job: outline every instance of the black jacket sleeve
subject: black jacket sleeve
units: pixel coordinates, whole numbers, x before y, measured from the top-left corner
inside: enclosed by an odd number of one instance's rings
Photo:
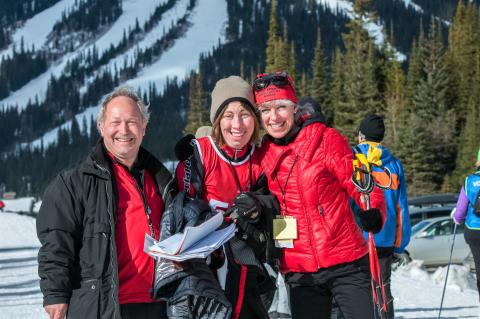
[[[260,204],[262,213],[261,214],[260,219],[257,223],[250,225],[256,232],[256,236],[247,236],[246,241],[255,252],[260,261],[270,263],[274,263],[275,259],[278,258],[278,251],[274,244],[273,237],[273,220],[279,211],[279,205],[275,196],[269,191],[266,176],[262,174],[252,189],[252,192],[256,197]],[[259,234],[263,234],[260,236],[265,240],[259,240]]]
[[[64,176],[60,175],[48,186],[44,195],[42,204],[36,222],[37,235],[40,241],[41,245],[38,255],[38,271],[40,279],[40,287],[44,297],[44,305],[64,303],[68,304],[72,291],[72,280],[75,257],[76,245],[78,238],[79,221],[77,215],[79,208],[79,203],[75,198],[73,190],[66,184]]]

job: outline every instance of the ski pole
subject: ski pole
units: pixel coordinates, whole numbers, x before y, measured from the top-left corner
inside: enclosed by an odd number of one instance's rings
[[[447,266],[447,269],[445,281],[442,294],[441,302],[439,312],[438,319],[440,319],[443,305],[444,297],[445,294],[448,277],[450,267],[451,263],[454,245],[456,234],[457,225],[458,224],[454,223],[453,237],[452,242],[449,259],[449,262]]]

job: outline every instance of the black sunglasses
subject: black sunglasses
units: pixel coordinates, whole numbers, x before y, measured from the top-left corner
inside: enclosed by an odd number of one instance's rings
[[[254,90],[256,91],[260,91],[272,84],[279,87],[284,86],[290,85],[290,84],[287,73],[283,72],[281,73],[277,73],[267,74],[263,76],[262,75],[254,80],[253,85]]]

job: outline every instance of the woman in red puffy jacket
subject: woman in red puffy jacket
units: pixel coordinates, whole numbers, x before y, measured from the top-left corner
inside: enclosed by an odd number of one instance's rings
[[[285,275],[287,283],[290,287],[290,298],[292,318],[330,318],[332,299],[333,297],[346,319],[374,319],[374,311],[371,291],[367,244],[350,208],[349,201],[352,197],[359,204],[360,195],[351,181],[353,170],[353,153],[345,137],[336,130],[325,125],[319,117],[299,113],[292,78],[282,71],[271,74],[259,74],[253,84],[256,102],[266,134],[261,147],[261,163],[267,178],[270,191],[276,195],[281,207],[281,216],[274,221],[274,233],[277,245],[283,249],[280,258],[280,269]],[[375,189],[371,196],[371,209],[359,213],[360,224],[365,231],[376,232],[381,230],[385,217],[385,203],[381,191]]]

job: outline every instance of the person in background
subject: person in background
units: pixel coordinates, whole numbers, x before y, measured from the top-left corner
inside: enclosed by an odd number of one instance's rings
[[[390,185],[389,189],[382,190],[386,201],[386,220],[382,230],[374,236],[375,243],[378,255],[382,281],[385,286],[385,291],[387,299],[387,319],[394,318],[394,307],[390,284],[391,280],[391,267],[394,254],[402,254],[410,241],[411,229],[409,214],[406,182],[402,165],[399,160],[392,155],[388,149],[381,144],[385,134],[385,127],[383,117],[376,115],[369,115],[364,118],[360,124],[358,132],[358,144],[355,149],[357,152],[362,153],[366,156],[368,161],[388,169],[391,175],[389,177],[385,171],[379,167],[373,166],[373,178],[381,185]],[[368,233],[364,231],[365,238],[368,239]]]
[[[0,201],[0,211],[3,212],[5,207],[5,203],[1,200]]]
[[[211,135],[212,131],[212,127],[210,126],[201,126],[196,130],[195,137],[196,138],[198,139],[199,138]]]
[[[476,270],[477,287],[479,294],[479,301],[480,299],[480,148],[477,155],[476,167],[475,172],[467,176],[463,185],[460,191],[460,193],[453,216],[453,221],[458,225],[465,223],[465,228],[464,237],[471,250],[473,257]]]
[[[227,297],[233,306],[233,318],[257,319],[269,318],[268,313],[262,302],[261,295],[269,286],[269,278],[262,263],[269,259],[269,252],[273,244],[267,239],[271,238],[269,211],[276,210],[274,196],[269,196],[259,159],[259,150],[255,144],[259,135],[260,125],[255,111],[253,93],[249,84],[239,76],[230,76],[218,81],[213,89],[210,116],[212,125],[211,134],[192,140],[193,136],[186,136],[179,141],[175,151],[180,161],[176,173],[179,188],[192,197],[198,197],[208,202],[213,209],[223,211],[226,219],[235,222],[237,226],[237,234],[224,247],[227,261],[218,273],[218,279],[225,291]]]
[[[148,108],[131,88],[120,87],[105,97],[97,121],[101,137],[96,146],[83,162],[72,169],[60,173],[47,187],[37,220],[37,235],[41,243],[38,255],[38,268],[44,308],[51,319],[75,318],[82,319],[118,318],[127,319],[166,319],[165,303],[152,298],[151,290],[154,279],[154,260],[143,252],[145,232],[158,240],[161,215],[176,191],[172,175],[156,158],[141,146],[149,118]]]
[[[257,105],[266,134],[261,145],[261,163],[268,180],[269,189],[277,198],[280,203],[280,216],[273,221],[276,244],[281,250],[279,261],[280,271],[286,275],[286,281],[290,288],[291,318],[330,319],[333,297],[346,319],[374,319],[374,312],[370,280],[367,243],[356,223],[348,199],[353,198],[360,204],[360,196],[351,180],[353,172],[353,154],[346,139],[335,129],[329,128],[316,117],[298,113],[297,99],[292,78],[284,72],[257,75],[253,85]],[[371,194],[371,209],[359,213],[362,229],[371,232],[377,232],[381,230],[385,217],[385,203],[381,190],[374,190]]]
[[[298,118],[303,117],[311,117],[313,116],[317,118],[317,120],[329,126],[326,122],[325,117],[322,111],[321,107],[316,100],[309,96],[304,96],[298,99],[298,106],[296,115]]]

